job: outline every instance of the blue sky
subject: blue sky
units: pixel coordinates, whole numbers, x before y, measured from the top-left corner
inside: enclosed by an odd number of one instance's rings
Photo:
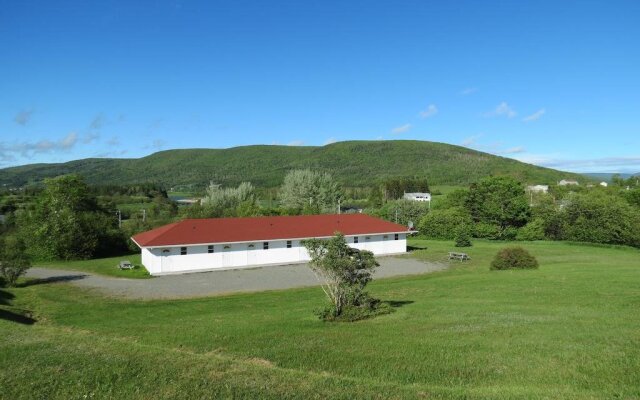
[[[39,162],[58,162],[87,157],[140,157],[159,150],[177,148],[219,148],[253,144],[319,145],[344,140],[420,139],[456,144],[562,170],[640,172],[640,2],[636,1],[323,1],[319,2],[211,1],[99,1],[5,1],[0,11],[0,167]]]

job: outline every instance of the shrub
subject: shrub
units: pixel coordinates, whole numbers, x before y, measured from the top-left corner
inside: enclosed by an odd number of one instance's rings
[[[457,230],[455,240],[455,247],[472,247],[470,230],[467,225],[461,225]]]
[[[321,320],[331,322],[351,322],[371,318],[380,315],[388,314],[394,311],[390,305],[377,299],[370,298],[371,301],[358,306],[354,305],[346,306],[342,308],[340,314],[336,313],[335,305],[329,305],[322,309],[316,311],[316,314]]]
[[[477,238],[492,239],[490,240],[500,239],[501,236],[500,231],[500,227],[496,225],[481,222],[474,224],[473,236]]]
[[[516,239],[522,241],[545,240],[545,221],[541,219],[535,219],[530,222],[519,230],[517,234]]]
[[[534,256],[533,256],[526,250],[520,247],[509,247],[501,250],[497,253],[491,264],[491,269],[494,270],[519,269],[538,269],[538,263]]]
[[[640,213],[623,199],[619,197],[601,193],[589,193],[574,196],[564,210],[566,215],[564,230],[564,238],[568,240],[586,242],[609,244],[622,244],[640,247]]]
[[[31,266],[30,260],[26,253],[26,249],[23,241],[16,237],[11,236],[4,238],[0,244],[0,275],[7,286],[14,286],[20,276],[24,275]]]
[[[457,233],[462,225],[470,226],[471,220],[466,210],[459,208],[448,208],[450,209],[431,210],[428,214],[421,218],[418,227],[420,234],[428,238],[437,239],[445,239],[450,240],[455,239]]]

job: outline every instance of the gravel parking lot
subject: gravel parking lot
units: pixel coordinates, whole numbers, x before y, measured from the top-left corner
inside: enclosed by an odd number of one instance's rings
[[[240,292],[250,292],[301,287],[318,285],[318,281],[306,264],[294,264],[196,273],[161,276],[150,279],[134,279],[114,278],[79,272],[40,268],[31,268],[26,276],[33,278],[41,279],[47,282],[67,282],[85,288],[94,289],[109,296],[133,299],[162,299],[199,297]],[[379,257],[380,266],[375,273],[375,278],[421,274],[445,269],[448,264],[426,263],[411,258],[391,257]]]

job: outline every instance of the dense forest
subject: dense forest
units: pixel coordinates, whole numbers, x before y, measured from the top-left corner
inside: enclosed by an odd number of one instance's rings
[[[454,145],[423,141],[350,141],[336,143],[320,147],[304,146],[255,145],[225,149],[191,149],[162,151],[139,159],[87,159],[58,164],[36,164],[0,169],[0,187],[21,187],[27,185],[39,185],[46,178],[72,173],[82,175],[89,185],[124,185],[154,183],[167,188],[184,187],[196,187],[203,189],[212,181],[225,186],[235,186],[244,181],[250,182],[258,188],[273,188],[281,185],[287,172],[296,169],[311,169],[329,173],[345,187],[366,187],[399,177],[424,177],[433,185],[467,185],[486,176],[508,175],[526,183],[551,184],[563,179],[575,179],[584,182],[586,178],[578,175],[536,166]]]

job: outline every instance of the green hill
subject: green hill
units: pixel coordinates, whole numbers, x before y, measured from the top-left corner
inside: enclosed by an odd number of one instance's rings
[[[279,185],[288,170],[303,168],[311,168],[329,172],[345,185],[354,187],[368,185],[388,177],[413,176],[426,177],[432,185],[452,185],[467,184],[489,175],[511,175],[527,183],[546,184],[567,178],[585,181],[587,177],[536,166],[454,145],[423,141],[350,141],[336,143],[320,147],[306,146],[253,145],[226,149],[183,149],[162,151],[137,159],[86,159],[56,164],[36,164],[0,169],[0,185],[14,187],[40,183],[44,178],[71,173],[82,174],[90,184],[130,184],[151,182],[171,186],[187,184],[204,184],[211,181],[225,185],[232,185],[248,180],[258,187],[271,187]]]

